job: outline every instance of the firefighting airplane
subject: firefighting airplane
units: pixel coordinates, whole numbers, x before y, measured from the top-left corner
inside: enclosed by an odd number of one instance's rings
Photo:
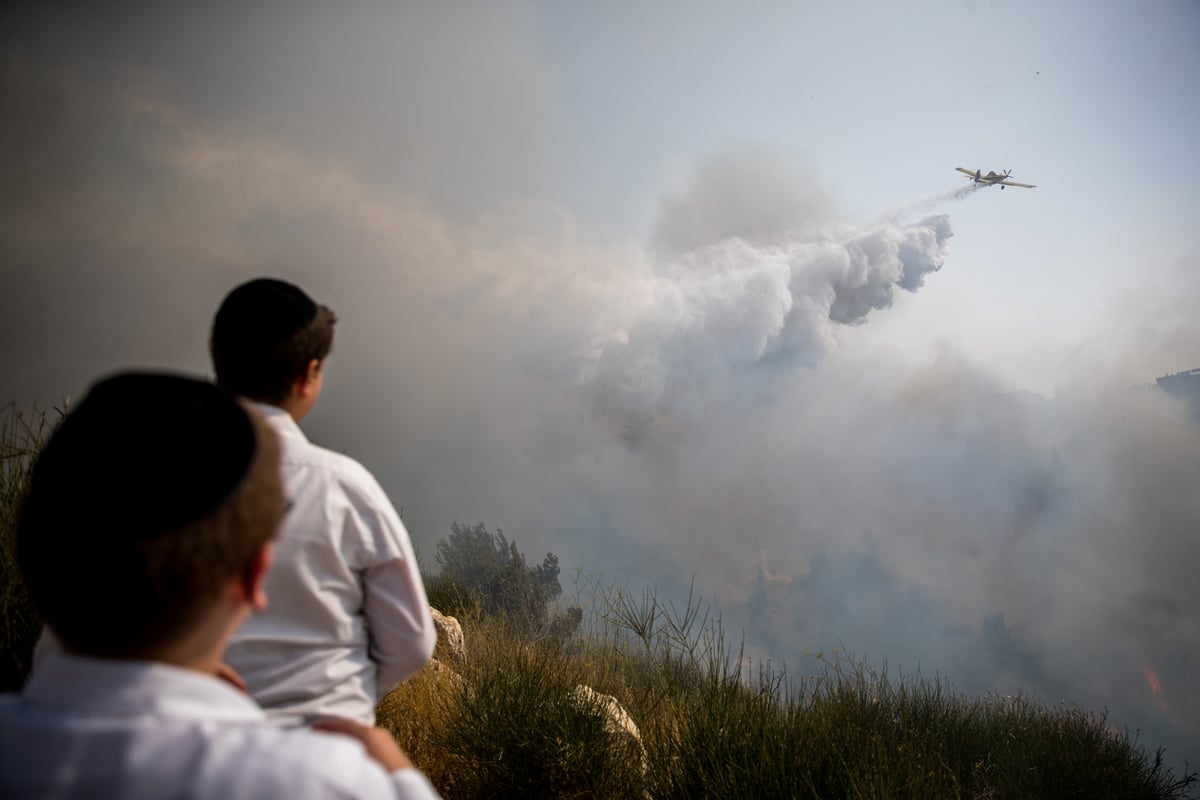
[[[1006,170],[1002,173],[998,173],[990,171],[986,174],[981,174],[980,170],[971,170],[958,166],[957,171],[963,173],[973,180],[976,184],[993,185],[1000,185],[1002,190],[1005,186],[1012,186],[1024,188],[1036,188],[1036,185],[1025,184],[1008,180],[1011,170]]]

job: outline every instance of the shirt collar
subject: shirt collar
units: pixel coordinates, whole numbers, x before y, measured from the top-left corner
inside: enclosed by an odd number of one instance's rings
[[[254,406],[271,426],[279,435],[302,440],[308,442],[307,438],[296,422],[287,411],[277,406],[259,402],[253,402]]]
[[[22,694],[23,701],[30,706],[50,710],[118,717],[152,716],[169,718],[241,721],[265,720],[264,712],[247,696],[218,678],[195,671],[158,662],[94,658],[63,653],[51,653],[31,676]]]

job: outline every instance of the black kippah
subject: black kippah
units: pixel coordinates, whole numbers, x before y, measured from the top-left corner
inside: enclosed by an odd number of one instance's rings
[[[214,328],[233,335],[237,340],[266,344],[284,340],[307,326],[317,316],[318,306],[305,292],[295,285],[273,278],[259,278],[238,286],[223,301],[214,319]]]
[[[79,525],[86,529],[61,531],[68,539],[81,539],[101,528],[107,536],[136,539],[168,532],[197,519],[217,508],[245,478],[257,448],[253,422],[231,394],[209,383],[169,374],[123,373],[98,382],[53,434],[34,467],[25,513],[35,515],[42,530]]]

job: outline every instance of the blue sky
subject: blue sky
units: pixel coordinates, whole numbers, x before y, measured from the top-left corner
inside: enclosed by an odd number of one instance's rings
[[[1188,170],[1200,163],[1189,144],[1198,124],[1195,92],[1197,12],[1192,4],[1001,4],[927,3],[901,9],[888,4],[765,5],[737,14],[710,4],[656,5],[653,10],[627,14],[550,5],[540,25],[568,122],[572,148],[590,156],[577,166],[590,180],[566,181],[577,186],[613,184],[611,173],[595,170],[598,163],[629,165],[621,183],[637,187],[660,169],[664,159],[702,153],[729,139],[751,139],[807,151],[829,181],[847,189],[846,202],[864,212],[934,178],[932,165],[993,159],[997,168],[1028,161],[1024,169],[1074,175],[1081,186],[1090,189],[1099,169],[1171,186],[1170,170]],[[573,205],[588,208],[587,198],[577,196]]]

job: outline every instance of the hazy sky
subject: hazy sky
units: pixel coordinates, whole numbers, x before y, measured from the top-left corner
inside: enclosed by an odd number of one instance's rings
[[[977,688],[1013,687],[1113,711],[1115,721],[1198,750],[1200,607],[1192,587],[1200,517],[1200,429],[1177,403],[1137,386],[1200,364],[1200,264],[1195,226],[1200,203],[1200,7],[1195,3],[530,3],[38,4],[0,19],[0,305],[1,401],[50,405],[117,367],[161,367],[204,373],[210,316],[230,287],[264,273],[297,281],[341,317],[324,397],[304,426],[316,440],[364,460],[397,502],[426,562],[453,520],[500,526],[533,558],[553,549],[566,567],[672,591],[689,584],[729,609],[743,608],[763,562],[778,576],[783,608],[752,645],[784,658],[828,640],[921,664]],[[1002,170],[1037,189],[972,189],[956,167]],[[1160,674],[1164,698],[1143,677],[1146,665]]]

